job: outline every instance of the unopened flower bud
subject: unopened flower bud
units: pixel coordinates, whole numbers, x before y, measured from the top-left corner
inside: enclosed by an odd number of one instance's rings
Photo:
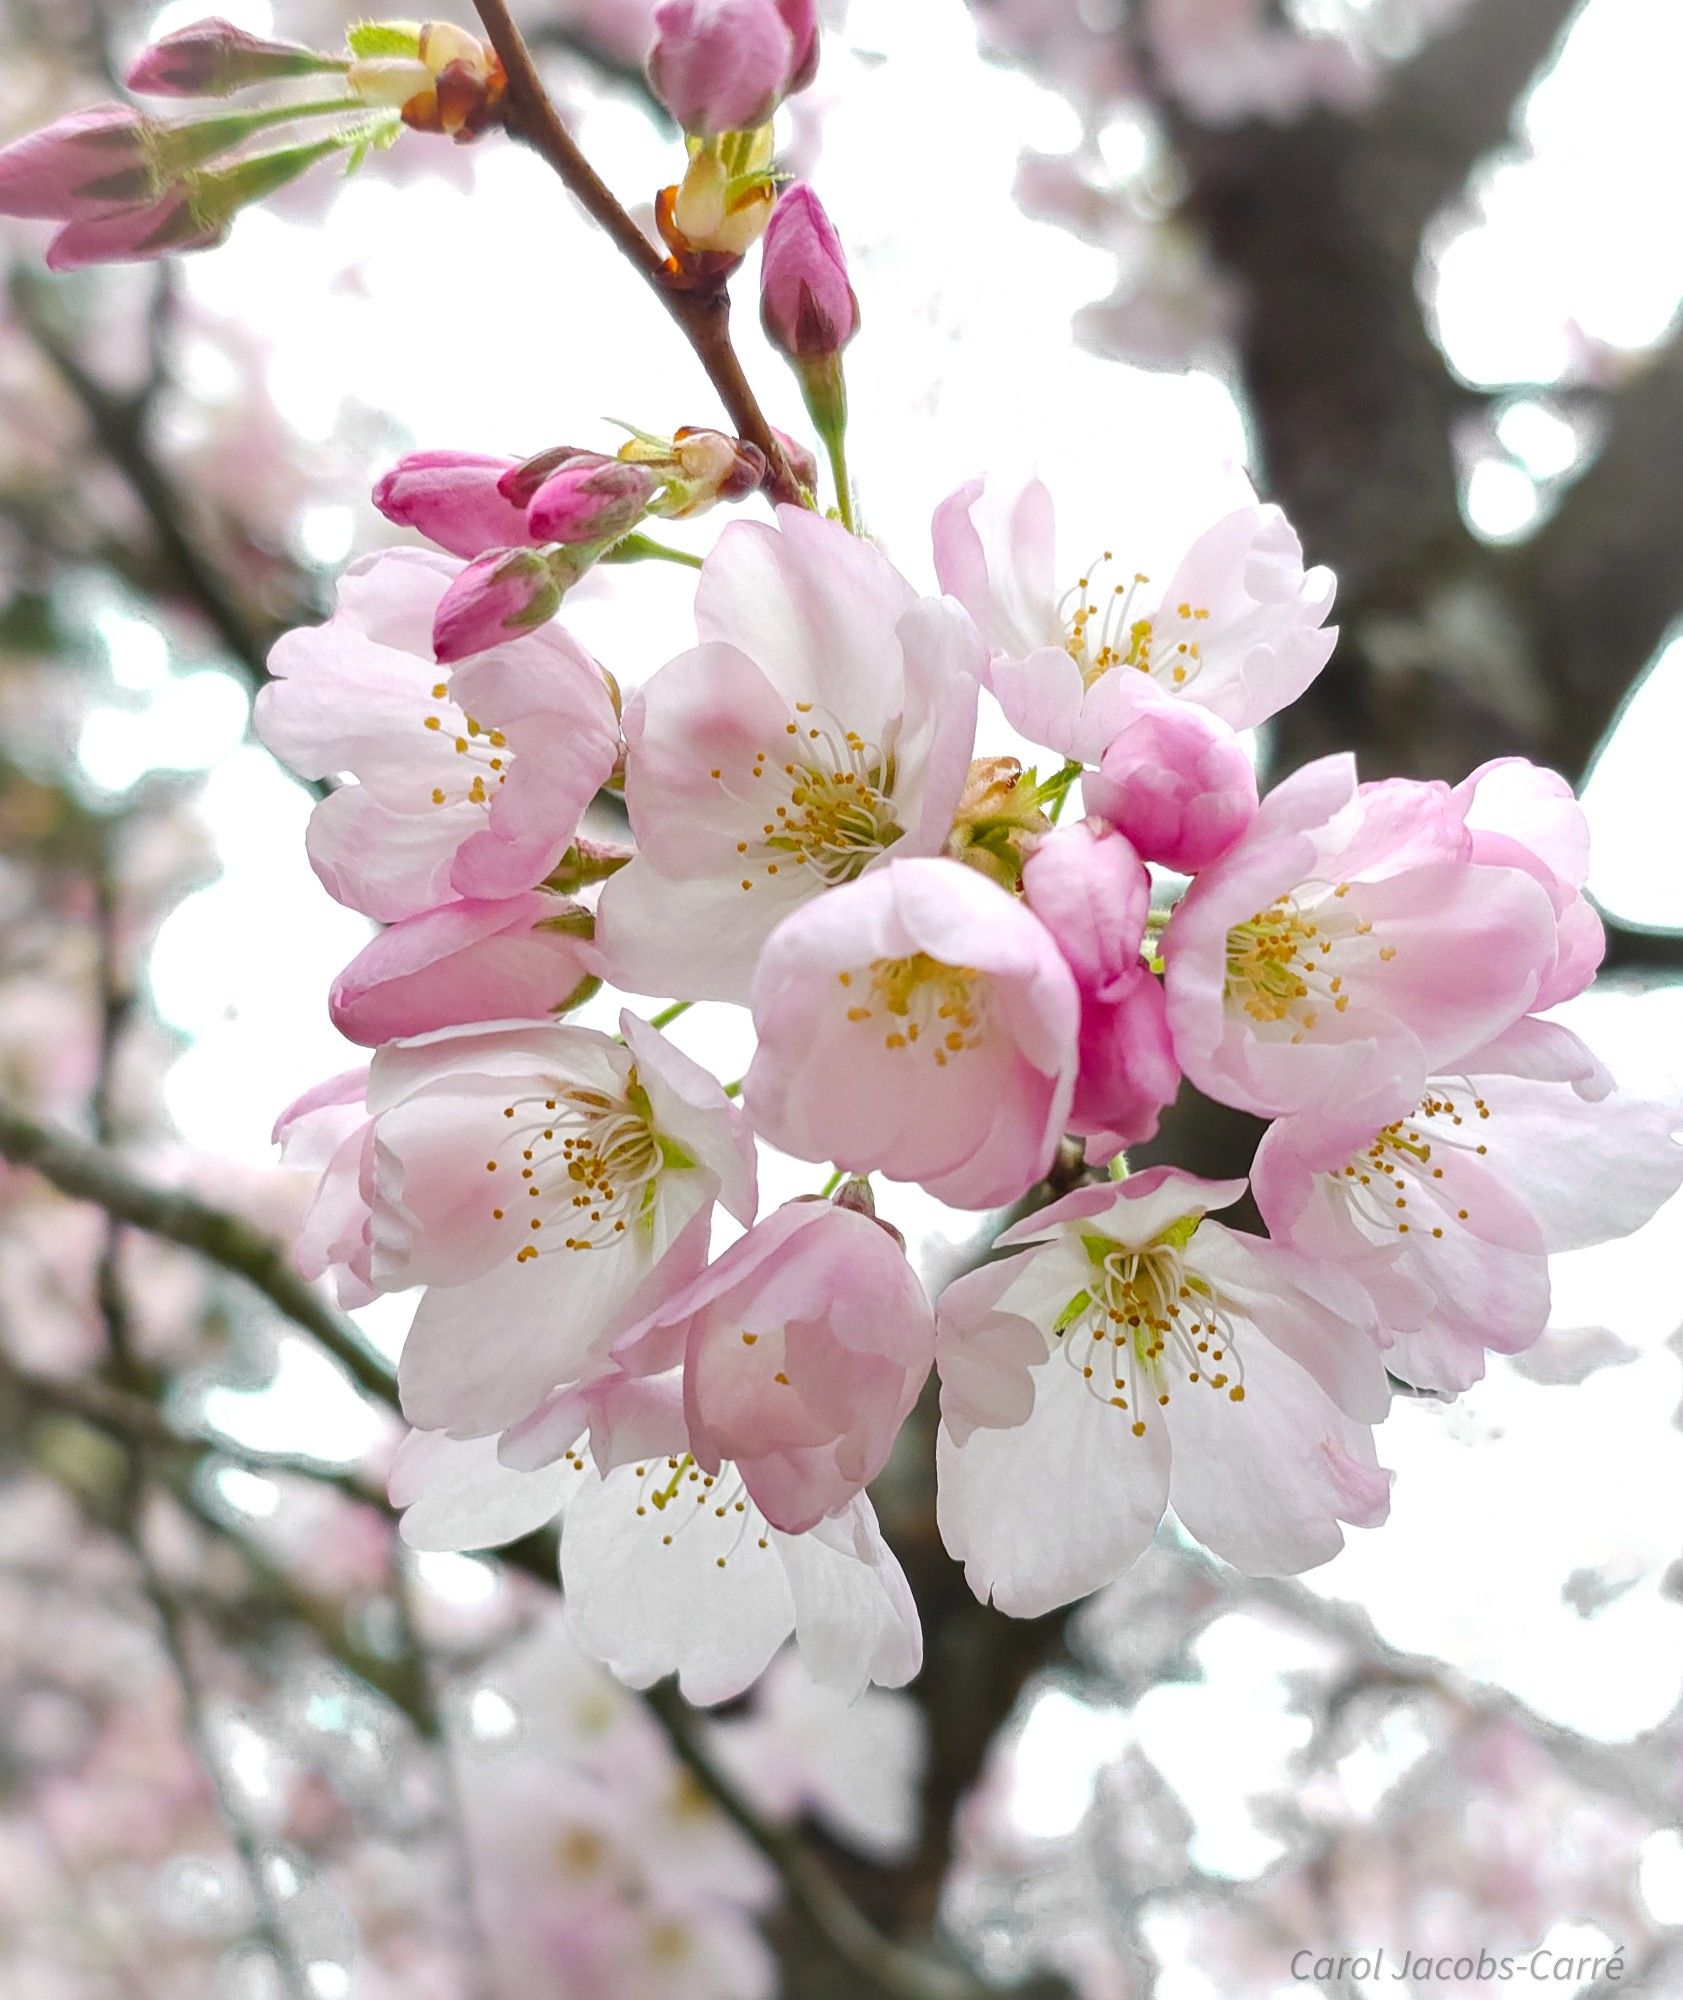
[[[555,474],[536,492],[527,514],[528,532],[541,543],[586,544],[612,540],[634,528],[660,490],[661,480],[643,466],[616,459],[581,454]]]
[[[569,549],[505,549],[486,552],[460,573],[438,603],[433,630],[434,655],[441,664],[451,665],[514,638],[550,620],[567,590],[590,565]]]
[[[834,357],[852,339],[859,326],[859,305],[849,281],[842,245],[815,192],[798,182],[783,190],[766,228],[762,258],[761,320],[772,343],[795,362]]]
[[[768,122],[785,96],[809,83],[816,69],[818,44],[815,0],[661,0],[654,13],[655,36],[646,67],[655,92],[687,133],[702,137],[756,130]]]
[[[269,40],[254,36],[223,19],[211,18],[191,25],[145,48],[127,71],[127,87],[138,93],[161,96],[222,97],[256,84],[348,68],[345,58],[327,55],[295,43]]]
[[[336,138],[253,156],[224,168],[180,174],[157,199],[75,218],[52,240],[45,261],[56,272],[110,262],[137,261],[212,247],[225,240],[234,215],[294,180],[341,148]]]
[[[425,451],[408,454],[381,478],[374,491],[374,504],[390,522],[414,529],[451,554],[471,560],[491,550],[503,550],[536,539],[529,534],[523,505],[512,504],[500,491],[499,480],[515,466],[512,460],[462,452]]]
[[[0,149],[0,214],[63,221],[110,212],[114,208],[155,199],[164,185],[155,165],[158,126],[128,106],[107,104],[71,114]]]
[[[1146,699],[1144,685],[1134,692],[1141,709],[1106,748],[1099,770],[1083,777],[1083,796],[1087,809],[1123,833],[1144,858],[1183,873],[1192,873],[1220,859],[1246,831],[1259,808],[1255,770],[1239,737],[1225,722],[1192,702],[1164,695]]]
[[[543,486],[567,465],[581,458],[594,460],[600,455],[579,447],[564,445],[551,448],[513,465],[498,480],[498,490],[509,503],[524,510]]]

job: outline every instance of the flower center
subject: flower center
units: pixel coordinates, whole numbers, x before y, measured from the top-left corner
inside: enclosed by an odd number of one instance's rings
[[[1414,1113],[1383,1128],[1360,1156],[1345,1165],[1337,1179],[1351,1208],[1361,1220],[1384,1233],[1444,1239],[1444,1224],[1421,1218],[1451,1213],[1442,1187],[1446,1172],[1439,1156],[1447,1146],[1485,1156],[1489,1145],[1474,1136],[1493,1115],[1487,1103],[1469,1089],[1460,1098],[1432,1086]],[[1459,1205],[1453,1211],[1453,1220],[1468,1222],[1472,1211]]]
[[[1343,1015],[1352,1001],[1347,987],[1353,942],[1371,936],[1372,919],[1346,917],[1337,907],[1348,894],[1350,885],[1341,882],[1306,908],[1295,893],[1281,896],[1267,909],[1229,930],[1226,948],[1225,1000],[1237,1004],[1258,1025],[1287,1025],[1293,1045],[1315,1031],[1325,1010]],[[1397,954],[1395,945],[1377,946],[1377,960],[1388,963]],[[1363,952],[1364,963],[1373,953]]]
[[[951,966],[920,952],[903,958],[874,960],[870,966],[869,1001],[856,1001],[846,1009],[851,1022],[881,1021],[884,1047],[892,1051],[921,1048],[929,1053],[936,1067],[945,1067],[951,1058],[982,1043],[985,1023],[985,977],[973,968]],[[857,974],[845,971],[837,973],[838,984],[849,991],[855,989]]]
[[[903,837],[893,798],[898,766],[892,742],[873,745],[810,703],[797,703],[780,753],[757,748],[745,779],[716,766],[709,775],[758,818],[758,830],[735,844],[745,870],[739,885],[744,892],[756,887],[756,875],[771,879],[804,867],[826,888],[854,880],[873,858]]]
[[[453,735],[455,756],[463,760],[459,785],[434,784],[429,793],[435,807],[463,803],[489,807],[493,790],[507,780],[506,736],[499,730],[487,730],[473,717],[459,712],[455,715],[427,713],[422,726],[438,736]],[[447,700],[448,684],[440,681],[430,690],[435,701]]]
[[[1149,1408],[1169,1406],[1172,1382],[1183,1374],[1189,1384],[1206,1384],[1235,1404],[1245,1400],[1244,1369],[1235,1343],[1233,1322],[1208,1282],[1188,1267],[1183,1253],[1201,1219],[1188,1215],[1144,1248],[1131,1248],[1099,1235],[1082,1238],[1093,1271],[1088,1288],[1071,1299],[1052,1330],[1066,1364],[1078,1371],[1087,1393],[1123,1412],[1132,1412],[1131,1435],[1144,1436]]]
[[[723,1463],[717,1475],[705,1472],[687,1453],[636,1465],[636,1517],[660,1528],[660,1546],[673,1549],[684,1535],[701,1542],[703,1554],[711,1554],[714,1568],[722,1570],[744,1549],[764,1551],[770,1547],[768,1524],[749,1498],[736,1467]]]
[[[1090,689],[1110,669],[1128,665],[1178,689],[1195,680],[1203,665],[1198,628],[1210,618],[1210,609],[1187,602],[1158,608],[1150,615],[1141,615],[1137,608],[1138,592],[1151,581],[1146,573],[1137,571],[1123,580],[1111,581],[1107,574],[1115,559],[1106,549],[1059,604],[1059,614],[1065,629],[1065,648],[1081,670],[1084,685]]]
[[[525,1238],[515,1256],[518,1263],[530,1263],[548,1251],[583,1251],[611,1247],[648,1213],[668,1152],[652,1128],[647,1103],[632,1070],[624,1097],[581,1086],[562,1086],[552,1095],[531,1094],[515,1099],[502,1110],[507,1127],[498,1155],[486,1161],[486,1174],[499,1177],[492,1220]]]

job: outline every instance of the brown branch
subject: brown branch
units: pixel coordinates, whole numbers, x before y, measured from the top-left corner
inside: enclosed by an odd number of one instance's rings
[[[134,1177],[115,1155],[0,1103],[0,1157],[37,1172],[70,1198],[93,1202],[117,1219],[194,1251],[244,1279],[293,1322],[324,1346],[363,1390],[394,1411],[399,1407],[390,1369],[359,1331],[295,1271],[283,1246],[234,1215],[211,1206],[184,1190],[157,1186]]]
[[[539,154],[660,300],[689,343],[718,392],[737,434],[757,447],[767,459],[767,487],[776,501],[799,505],[802,493],[785,453],[748,382],[729,336],[729,294],[722,285],[711,291],[682,290],[671,284],[665,260],[580,151],[544,86],[531,53],[504,0],[475,0],[476,10],[507,75],[506,128]]]

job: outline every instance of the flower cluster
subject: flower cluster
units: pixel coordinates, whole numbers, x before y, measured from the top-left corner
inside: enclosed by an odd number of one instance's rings
[[[770,119],[818,59],[812,8],[795,0],[662,0],[650,75],[686,133],[684,177],[661,193],[652,273],[703,353],[686,301],[714,297],[763,230],[762,320],[795,372],[834,477],[834,511],[819,507],[817,455],[738,414],[759,442],[712,429],[636,432],[614,457],[567,446],[520,459],[428,449],[380,481],[379,508],[434,545],[382,551],[346,574],[330,621],[282,640],[256,714],[262,739],[302,777],[339,781],[314,811],[308,854],[327,890],[384,927],[332,986],[333,1019],[374,1055],[281,1115],[284,1157],[320,1175],[300,1254],[350,1304],[420,1287],[399,1379],[411,1435],[392,1483],[417,1548],[490,1547],[556,1520],[572,1638],[636,1687],[671,1673],[698,1703],[738,1694],[792,1635],[814,1680],[846,1694],[910,1679],[922,1660],[917,1610],[867,1499],[932,1371],[939,1373],[939,1525],[979,1597],[1032,1616],[1103,1586],[1143,1551],[1167,1513],[1226,1561],[1258,1574],[1305,1569],[1389,1507],[1373,1436],[1397,1380],[1450,1394],[1545,1327],[1549,1252],[1630,1231],[1683,1181],[1677,1108],[1628,1100],[1553,1011],[1583,991],[1602,956],[1581,813],[1562,779],[1502,758],[1459,783],[1359,779],[1350,757],[1324,757],[1260,793],[1249,735],[1305,693],[1333,656],[1332,579],[1237,473],[1177,546],[1143,501],[1070,559],[1040,480],[974,479],[935,510],[931,592],[860,531],[846,463],[842,353],[861,323],[840,240],[809,187],[776,188]],[[695,581],[695,642],[626,695],[555,617],[585,569],[675,556],[641,528],[769,490],[781,504],[720,531]],[[472,133],[502,101],[495,59],[437,25],[309,62],[413,127]],[[0,156],[0,195],[133,202],[210,159],[197,126],[144,132],[140,182],[67,162],[63,132]],[[877,1176],[973,1211],[1019,1205],[991,1260],[931,1300],[871,1187]],[[1249,1183],[1128,1165],[1184,1085],[1267,1123]],[[674,1011],[569,1019],[603,983],[624,994],[746,1007],[756,1043],[741,1083],[723,1084],[664,1035]],[[141,83],[187,68],[227,89],[298,66],[298,53],[207,28],[143,59]],[[815,1192],[760,1213],[760,1144],[831,1174]],[[998,720],[1051,756],[1046,774],[986,746]],[[1249,1197],[1267,1234],[1215,1219]]]

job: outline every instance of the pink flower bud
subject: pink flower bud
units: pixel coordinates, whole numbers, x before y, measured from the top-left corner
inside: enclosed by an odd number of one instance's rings
[[[0,149],[0,214],[63,221],[107,214],[121,206],[151,202],[161,192],[162,180],[154,165],[157,126],[127,105],[105,104],[71,114]]]
[[[817,30],[814,0],[661,0],[655,11],[655,38],[648,60],[648,74],[657,95],[687,132],[701,137],[754,129],[767,123],[785,96],[810,82],[817,63]]]
[[[438,604],[433,625],[434,657],[448,666],[482,652],[549,621],[567,589],[588,565],[576,562],[566,550],[545,551],[517,548],[487,551],[457,576]]]
[[[199,97],[225,96],[254,84],[346,68],[345,62],[295,43],[259,39],[219,17],[192,24],[144,49],[129,70],[126,81],[130,90],[147,95]]]
[[[144,261],[167,255],[214,247],[225,239],[231,222],[228,216],[204,218],[196,215],[184,191],[176,189],[149,203],[83,216],[67,224],[53,239],[46,254],[47,267],[59,273],[113,262]]]
[[[533,539],[541,543],[585,544],[615,539],[633,529],[661,488],[661,480],[645,467],[616,459],[580,454],[539,488],[528,510],[527,527]]]
[[[1080,998],[1079,1064],[1068,1129],[1089,1138],[1089,1158],[1098,1159],[1154,1136],[1160,1111],[1177,1093],[1180,1073],[1168,1030],[1164,990],[1140,956],[1152,892],[1147,869],[1127,839],[1092,818],[1048,834],[1036,844],[1024,867],[1023,886],[1028,906],[1050,932],[1075,979]]]
[[[392,523],[413,528],[451,554],[471,560],[489,551],[517,547],[534,539],[527,530],[524,508],[504,498],[499,481],[515,464],[509,459],[462,452],[424,451],[405,455],[376,485],[373,496],[376,507]]]
[[[541,488],[558,472],[577,459],[598,460],[601,455],[578,447],[564,445],[551,448],[509,467],[498,480],[498,489],[505,500],[524,511]]]
[[[1099,770],[1083,779],[1083,795],[1088,808],[1125,834],[1143,857],[1184,873],[1194,873],[1224,856],[1247,830],[1259,806],[1255,771],[1237,735],[1215,715],[1191,702],[1153,694],[1106,749]]]
[[[812,188],[798,182],[782,192],[766,230],[762,255],[762,321],[772,342],[785,354],[804,361],[837,355],[859,328],[859,307],[848,279],[842,244]]]

